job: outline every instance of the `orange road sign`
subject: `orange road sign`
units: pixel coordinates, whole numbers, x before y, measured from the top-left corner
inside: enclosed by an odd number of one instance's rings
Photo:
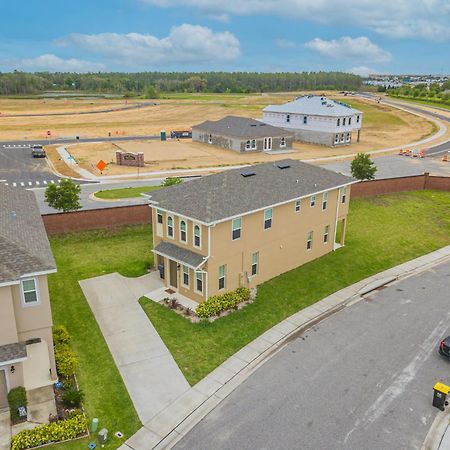
[[[102,173],[105,168],[106,168],[107,164],[102,160],[100,160],[96,165],[96,166]]]

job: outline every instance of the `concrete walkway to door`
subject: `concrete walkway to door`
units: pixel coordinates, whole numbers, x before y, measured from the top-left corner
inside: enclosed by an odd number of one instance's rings
[[[160,288],[162,284],[156,272],[137,278],[126,278],[117,273],[102,276],[80,281],[80,285],[97,321],[122,377],[141,421],[145,424],[176,399],[189,390],[190,386],[165,345],[139,304],[137,300],[147,292]]]

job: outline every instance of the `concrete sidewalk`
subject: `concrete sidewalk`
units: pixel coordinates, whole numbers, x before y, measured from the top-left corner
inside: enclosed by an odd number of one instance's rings
[[[441,249],[362,280],[335,293],[298,312],[276,325],[248,344],[227,360],[149,421],[133,436],[121,446],[119,450],[142,450],[171,448],[226,397],[272,356],[291,340],[296,338],[313,325],[334,313],[362,299],[365,294],[384,285],[428,269],[450,258],[450,246]]]
[[[138,278],[127,278],[115,273],[80,281],[80,285],[98,323],[116,364],[120,372],[137,413],[142,423],[146,423],[191,388],[164,343],[156,331],[138,302],[139,297],[161,285],[158,273],[154,272]]]

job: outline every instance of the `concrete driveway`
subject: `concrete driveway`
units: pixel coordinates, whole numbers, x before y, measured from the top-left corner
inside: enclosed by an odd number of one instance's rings
[[[153,273],[137,278],[127,278],[115,273],[80,281],[80,285],[97,321],[122,377],[141,421],[146,423],[182,394],[189,390],[190,386],[165,345],[139,304],[138,299],[146,293],[156,289],[162,285],[157,273]]]

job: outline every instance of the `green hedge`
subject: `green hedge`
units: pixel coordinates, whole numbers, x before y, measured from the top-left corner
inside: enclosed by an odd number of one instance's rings
[[[69,377],[73,375],[77,369],[78,363],[77,359],[74,352],[69,345],[65,344],[58,344],[54,346],[55,354],[55,358],[57,373],[65,377]]]
[[[21,406],[27,407],[27,399],[26,392],[25,388],[20,386],[15,388],[11,389],[8,394],[8,400],[10,411],[11,420],[13,423],[17,423],[21,421],[25,421],[27,417],[20,417],[19,415],[18,408]]]
[[[250,289],[242,287],[234,291],[219,295],[209,297],[206,301],[200,303],[196,309],[197,316],[201,318],[207,318],[219,315],[223,311],[234,308],[240,303],[244,301],[248,301],[250,298]]]
[[[54,344],[56,347],[56,345],[65,344],[69,344],[71,340],[71,337],[64,325],[57,325],[59,326],[54,326],[52,331]]]
[[[23,430],[11,438],[11,450],[23,450],[54,442],[58,442],[73,439],[86,432],[88,423],[87,420],[83,414],[77,411],[71,414],[68,419],[39,426],[30,430]]]

